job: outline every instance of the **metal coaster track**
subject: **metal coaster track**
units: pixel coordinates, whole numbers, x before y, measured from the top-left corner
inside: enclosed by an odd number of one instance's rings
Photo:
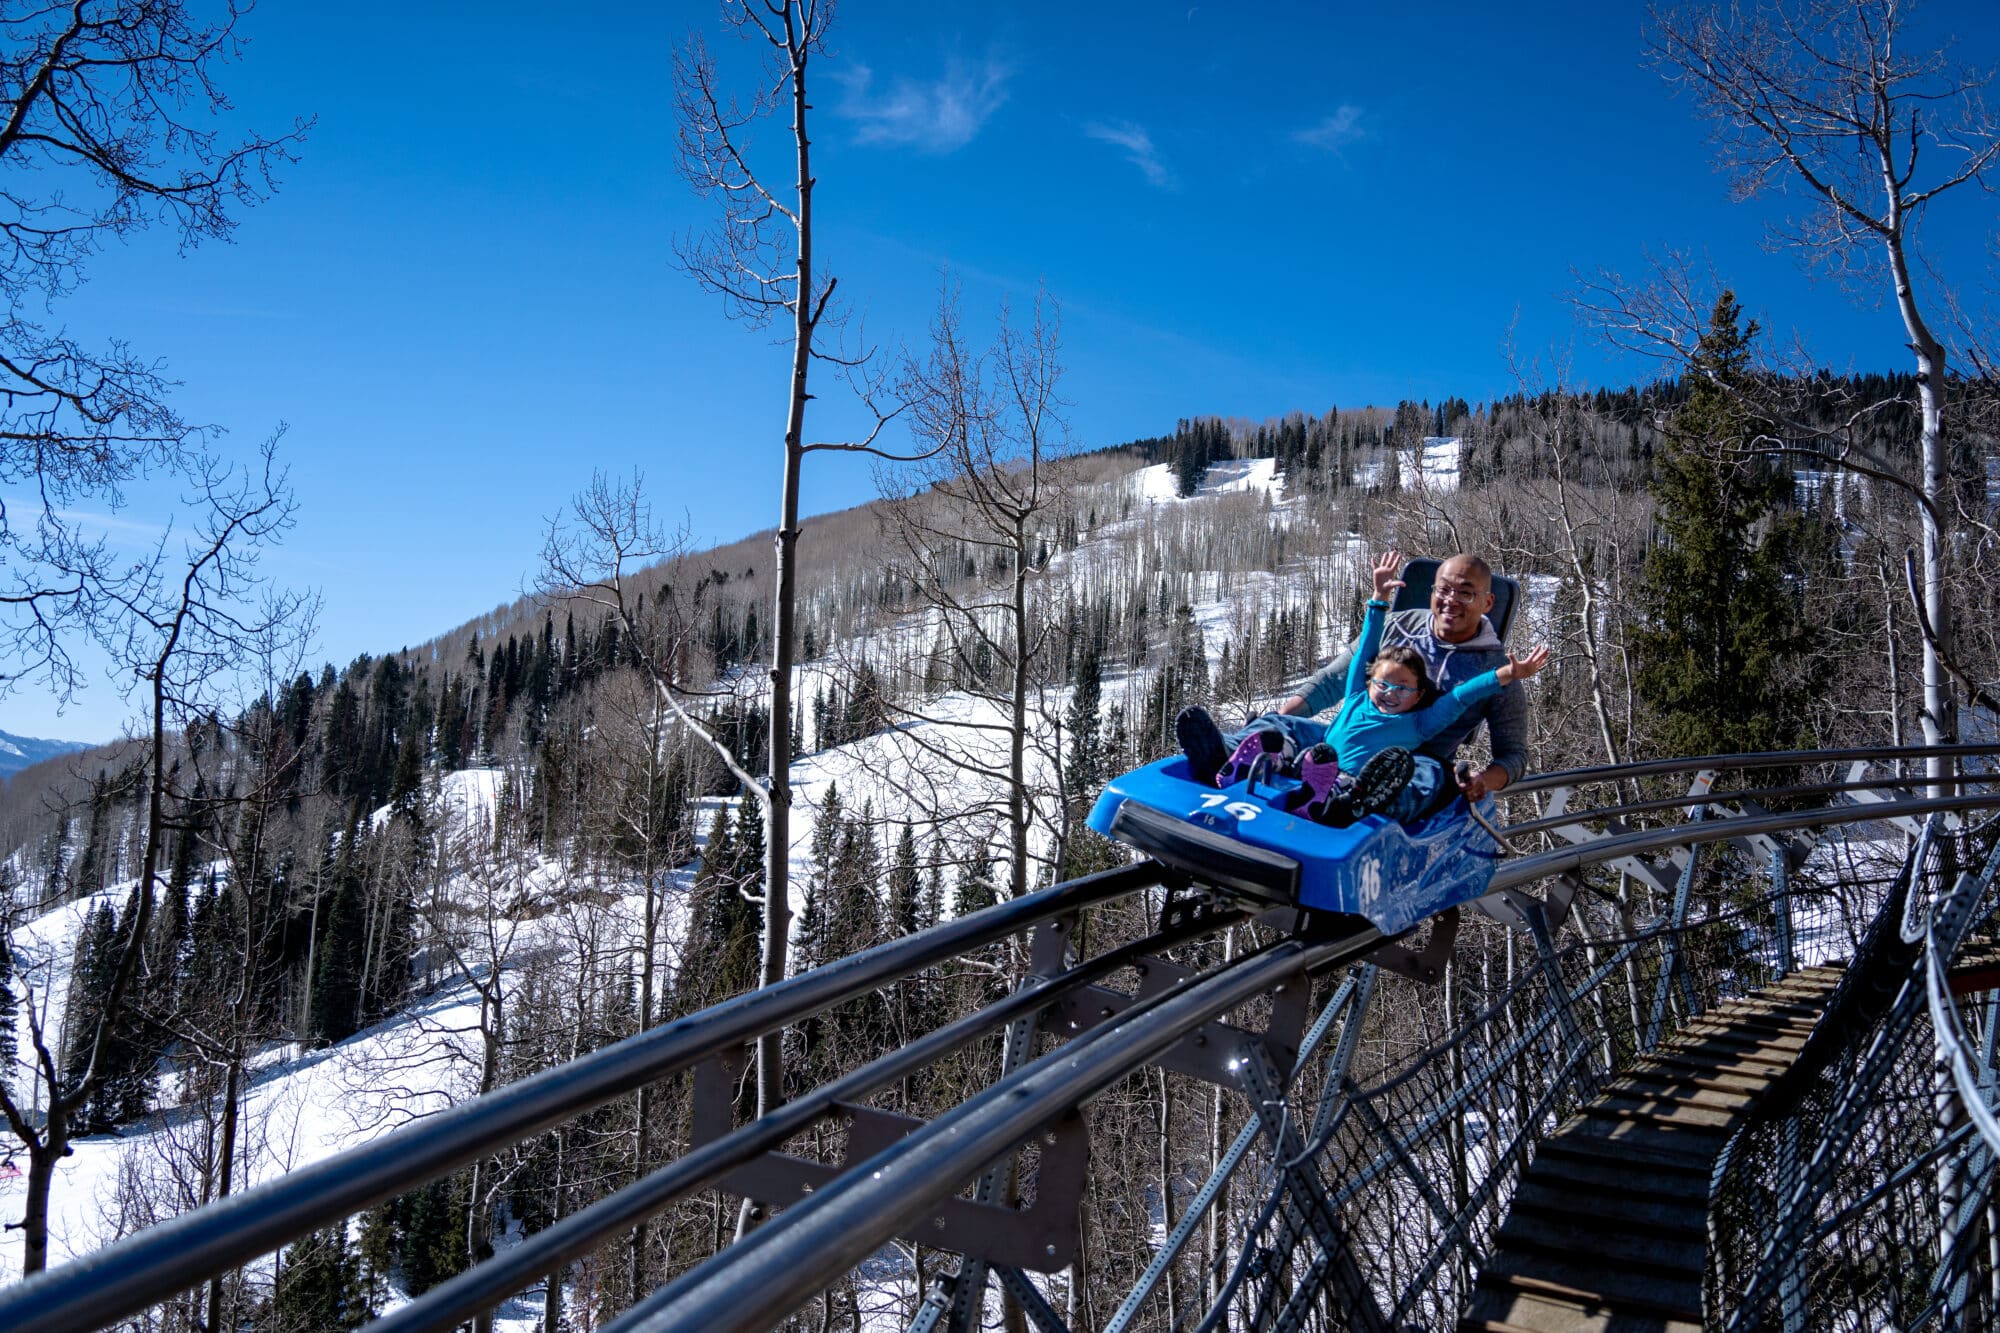
[[[1400,1082],[1361,1090],[1347,1072],[1375,968],[1365,966],[1301,1042],[1309,976],[1360,961],[1389,943],[1365,925],[1330,938],[1286,938],[1199,975],[1163,980],[1127,999],[1090,987],[1122,969],[1168,966],[1154,956],[1242,920],[1226,907],[1182,915],[1157,934],[1088,959],[1073,958],[1074,924],[1084,910],[1152,889],[1185,890],[1179,875],[1151,861],[1052,887],[883,945],[648,1031],[0,1291],[0,1328],[64,1332],[106,1326],[310,1233],[674,1073],[730,1056],[752,1041],[923,970],[1034,929],[1034,974],[1013,995],[805,1094],[768,1117],[725,1134],[402,1307],[372,1327],[395,1331],[450,1328],[599,1246],[688,1192],[727,1181],[802,1129],[998,1027],[1008,1029],[1008,1062],[993,1086],[864,1156],[738,1242],[631,1307],[611,1330],[767,1328],[894,1237],[943,1218],[966,1182],[1130,1074],[1157,1062],[1245,1092],[1254,1113],[1229,1157],[1239,1164],[1259,1137],[1274,1176],[1266,1206],[1238,1239],[1236,1266],[1209,1319],[1256,1288],[1256,1327],[1294,1327],[1325,1291],[1336,1292],[1353,1327],[1401,1327],[1416,1293],[1388,1293],[1393,1315],[1370,1294],[1348,1212],[1357,1192],[1387,1172],[1408,1181],[1450,1242],[1419,1267],[1427,1282],[1476,1260],[1513,1177],[1494,1176],[1462,1204],[1425,1184],[1431,1133],[1462,1116],[1471,1088],[1411,1112],[1411,1137],[1390,1132]],[[1663,1013],[1696,1013],[1676,943],[1684,921],[1660,919],[1622,941],[1593,938],[1580,947],[1586,975],[1572,984],[1552,940],[1571,889],[1556,891],[1547,910],[1522,890],[1669,853],[1655,879],[1681,878],[1681,917],[1699,848],[1719,844],[1771,849],[1782,921],[1786,836],[1805,831],[1966,815],[2000,806],[1993,775],[1966,775],[1953,795],[1913,796],[1894,777],[1712,792],[1713,772],[1922,760],[1934,750],[1877,748],[1652,762],[1536,776],[1509,793],[1544,797],[1551,809],[1505,831],[1577,839],[1503,863],[1493,883],[1495,913],[1532,933],[1546,990],[1511,1039],[1516,1061],[1545,1046],[1560,1062],[1527,1101],[1504,1154],[1516,1174],[1549,1108],[1572,1104],[1612,1074],[1613,1047],[1659,1041]],[[957,1280],[930,1294],[914,1327],[964,1321],[982,1298],[989,1270],[1041,1328],[1066,1328],[1018,1262],[968,1258]],[[1635,998],[1628,1037],[1590,1036],[1578,1015],[1622,967],[1627,987],[1646,949],[1660,949],[1659,992],[1647,1023]],[[1573,792],[1695,773],[1688,796],[1564,809]],[[1315,1116],[1288,1110],[1310,1054],[1338,1016],[1342,1025]],[[1251,1000],[1288,991],[1300,1027],[1246,1032],[1223,1021]],[[1377,1136],[1345,1187],[1328,1190],[1315,1161],[1337,1139],[1360,1132]],[[1186,1235],[1163,1246],[1111,1327],[1125,1328]],[[1030,1060],[1037,1015],[1071,1013],[1069,1041]],[[1297,1282],[1264,1281],[1253,1257],[1304,1248]],[[1771,814],[1754,805],[1756,796],[1831,799],[1859,794],[1872,800]],[[1625,819],[1688,809],[1687,822],[1635,830]],[[1955,746],[1964,759],[2000,757],[2000,746]],[[1079,1021],[1084,995],[1110,998]]]

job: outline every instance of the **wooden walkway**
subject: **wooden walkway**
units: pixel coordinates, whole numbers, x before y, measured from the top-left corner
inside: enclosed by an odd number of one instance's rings
[[[1806,968],[1755,995],[1720,1005],[1621,1076],[1542,1144],[1525,1174],[1459,1327],[1460,1333],[1700,1333],[1707,1238],[1707,1205],[1712,1168],[1738,1119],[1792,1062],[1843,974],[1839,966]]]

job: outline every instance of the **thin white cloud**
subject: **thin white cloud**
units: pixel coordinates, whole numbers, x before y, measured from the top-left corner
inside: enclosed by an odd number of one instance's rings
[[[874,89],[873,70],[857,63],[837,76],[847,89],[838,113],[856,122],[858,142],[912,147],[926,153],[947,153],[967,145],[1008,99],[1006,84],[1013,70],[991,56],[976,67],[953,56],[941,77],[929,82],[897,76],[881,91]]]
[[[87,534],[96,531],[108,534],[125,534],[154,539],[167,534],[171,528],[169,523],[125,516],[120,514],[66,509],[52,511],[56,518]]]
[[[1118,121],[1106,123],[1094,122],[1084,125],[1084,131],[1090,137],[1125,149],[1129,160],[1143,172],[1150,183],[1159,188],[1172,188],[1175,182],[1173,174],[1162,160],[1148,133],[1141,127],[1129,122]]]
[[[1350,104],[1344,104],[1316,124],[1295,132],[1291,137],[1297,142],[1313,147],[1335,152],[1367,137],[1368,132],[1363,123],[1363,113],[1360,107]]]

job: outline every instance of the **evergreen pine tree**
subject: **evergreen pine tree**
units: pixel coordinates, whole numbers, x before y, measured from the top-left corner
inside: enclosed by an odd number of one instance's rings
[[[685,1009],[695,1010],[755,986],[757,974],[758,938],[756,910],[742,895],[742,872],[746,849],[733,837],[729,807],[717,806],[695,879],[693,913],[688,948],[689,966],[677,981],[676,994]],[[761,857],[747,864],[761,866]],[[761,834],[761,822],[754,825]]]
[[[837,860],[844,810],[836,783],[830,783],[817,813],[808,845],[812,868],[806,878],[804,905],[797,925],[798,945],[798,969],[806,971],[828,960],[826,911],[829,889]]]
[[[91,907],[79,936],[72,966],[64,1028],[65,1055],[64,1078],[65,1087],[74,1087],[88,1071],[99,1039],[99,1026],[117,969],[118,931],[115,909],[100,901]],[[101,1098],[84,1108],[79,1118],[88,1132],[101,1132],[112,1127]],[[107,1048],[99,1063],[112,1059],[110,1048],[116,1035],[107,1029],[101,1037]]]
[[[872,801],[865,802],[860,816],[844,822],[827,908],[830,957],[843,957],[876,944],[882,937],[881,905],[876,892],[881,881],[879,848],[874,835]]]
[[[961,917],[994,905],[999,900],[993,881],[993,865],[990,847],[982,838],[975,844],[972,854],[962,866],[954,895],[953,916]]]
[[[420,1187],[396,1200],[397,1264],[409,1295],[416,1296],[464,1270],[467,1265],[467,1178],[459,1173]]]
[[[897,842],[888,879],[887,905],[890,931],[899,936],[915,933],[921,925],[921,896],[920,875],[912,825],[905,823]]]
[[[358,1279],[357,1266],[346,1240],[344,1224],[307,1235],[284,1251],[273,1296],[273,1311],[277,1328],[283,1330],[353,1330],[372,1315]]]
[[[389,1202],[368,1210],[360,1215],[355,1271],[361,1306],[373,1316],[388,1298],[390,1278],[398,1246],[394,1204]]]
[[[340,842],[327,876],[332,885],[321,908],[317,940],[313,942],[307,1030],[317,1044],[334,1044],[357,1032],[361,1021],[361,978],[365,925],[361,868],[367,863],[358,845],[363,839],[358,821],[351,822]]]
[[[1102,688],[1101,664],[1094,649],[1086,648],[1079,662],[1076,683],[1063,721],[1069,740],[1064,766],[1063,787],[1074,798],[1092,796],[1105,777],[1101,764],[1099,731]]]
[[[1782,750],[1806,743],[1807,709],[1824,674],[1818,627],[1806,620],[1793,564],[1805,527],[1798,515],[1780,511],[1792,489],[1789,475],[1769,462],[1740,454],[1757,429],[1745,402],[1755,324],[1744,327],[1734,294],[1725,292],[1718,300],[1689,370],[1686,400],[1670,420],[1651,486],[1658,501],[1658,535],[1646,559],[1637,597],[1641,618],[1631,637],[1641,702],[1657,753],[1686,755]]]

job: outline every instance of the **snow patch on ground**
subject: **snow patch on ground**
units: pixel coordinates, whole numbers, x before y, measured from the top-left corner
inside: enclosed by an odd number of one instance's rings
[[[477,839],[491,839],[506,770],[498,768],[478,768],[456,771],[442,775],[428,808],[443,828]],[[394,805],[386,805],[374,811],[371,817],[371,827],[378,832],[386,826],[394,812]]]
[[[1281,498],[1284,484],[1277,475],[1275,458],[1222,459],[1211,464],[1194,497],[1245,492],[1266,492]],[[1136,470],[1122,482],[1136,498],[1150,502],[1180,501],[1178,477],[1170,464],[1154,464]]]

